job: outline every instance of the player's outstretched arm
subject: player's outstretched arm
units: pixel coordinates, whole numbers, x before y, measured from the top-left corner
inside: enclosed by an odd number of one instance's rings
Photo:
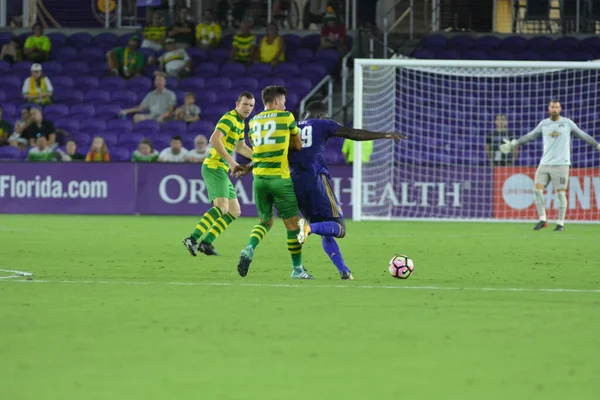
[[[571,127],[571,132],[580,139],[590,145],[594,147],[595,149],[600,150],[600,145],[595,139],[585,132],[580,129],[575,123],[571,121],[570,123]]]
[[[341,137],[357,141],[365,141],[381,139],[392,139],[396,141],[403,139],[407,139],[407,136],[401,133],[395,132],[390,132],[386,133],[382,132],[375,132],[362,129],[357,129],[346,127],[340,126],[335,132],[334,136]]]
[[[522,136],[518,139],[511,139],[513,140],[504,139],[504,143],[499,146],[500,151],[506,154],[512,152],[514,148],[518,146],[534,140],[542,135],[541,121],[536,128],[527,134]]]

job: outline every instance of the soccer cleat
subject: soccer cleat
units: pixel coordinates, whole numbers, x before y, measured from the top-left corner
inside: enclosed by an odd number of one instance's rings
[[[303,218],[298,221],[298,226],[300,231],[297,236],[298,242],[303,245],[306,241],[308,237],[311,232],[310,225],[308,221]]]
[[[563,225],[559,225],[557,224],[554,230],[555,231],[564,231],[565,229]]]
[[[296,279],[303,279],[310,280],[314,279],[314,276],[310,275],[304,268],[305,267],[297,267],[299,268],[294,268],[291,275],[291,278]]]
[[[548,227],[548,222],[546,221],[540,221],[534,226],[533,230],[540,230],[544,228]]]
[[[196,250],[196,241],[191,237],[187,237],[189,238],[185,238],[182,242],[192,256],[196,256],[197,255]]]
[[[198,251],[199,251],[204,254],[209,256],[214,255],[219,256],[219,255],[215,250],[211,243],[204,242],[200,242],[198,246]]]
[[[350,270],[347,270],[340,273],[341,277],[341,280],[353,280],[353,277]]]
[[[241,253],[240,260],[237,267],[238,272],[241,277],[246,277],[247,274],[249,269],[250,264],[252,260],[253,254],[254,249],[250,246],[247,246]]]

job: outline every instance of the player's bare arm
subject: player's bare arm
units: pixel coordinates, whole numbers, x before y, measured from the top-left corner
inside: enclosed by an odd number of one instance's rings
[[[226,150],[223,144],[223,140],[224,136],[223,132],[217,129],[213,133],[210,138],[209,142],[221,157],[229,164],[230,168],[235,168],[238,164],[233,158]]]
[[[249,159],[251,159],[253,154],[253,150],[249,147],[246,144],[246,143],[241,140],[237,142],[236,147],[236,152]]]
[[[361,129],[357,129],[346,127],[340,126],[340,128],[335,132],[335,136],[349,139],[357,141],[365,141],[381,139],[392,139],[396,141],[403,139],[407,139],[407,136],[401,133],[393,132],[388,133],[380,132],[375,132],[367,130]]]

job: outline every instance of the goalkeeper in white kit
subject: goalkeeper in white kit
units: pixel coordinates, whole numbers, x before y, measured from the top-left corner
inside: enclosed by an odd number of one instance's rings
[[[533,229],[539,230],[548,226],[545,208],[545,201],[543,195],[544,190],[550,181],[557,192],[559,205],[557,225],[554,231],[563,231],[567,205],[566,191],[569,177],[569,168],[571,164],[571,133],[600,151],[600,144],[593,138],[579,128],[571,119],[560,116],[561,106],[559,101],[554,100],[549,103],[548,108],[550,117],[541,121],[534,130],[518,139],[509,140],[505,139],[504,144],[499,146],[502,153],[508,153],[518,146],[543,136],[543,154],[535,176],[535,203],[540,219]]]

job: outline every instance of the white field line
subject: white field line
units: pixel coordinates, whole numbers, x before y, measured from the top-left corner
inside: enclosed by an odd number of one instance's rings
[[[0,273],[8,273],[12,275],[2,276],[0,276],[0,279],[7,279],[25,277],[31,277],[33,274],[29,272],[20,271],[14,270],[0,269]]]
[[[325,288],[358,289],[418,290],[429,291],[464,291],[487,292],[513,292],[546,293],[596,293],[600,294],[600,289],[547,288],[503,288],[481,287],[457,287],[423,286],[360,285],[346,284],[331,285],[293,284],[230,283],[224,282],[158,282],[136,281],[68,280],[13,280],[12,282],[18,282],[30,284],[72,284],[91,285],[95,284],[102,285],[160,285],[183,286],[196,286],[201,287],[222,286],[233,287],[237,286],[248,287],[283,288],[295,288],[314,289]]]

